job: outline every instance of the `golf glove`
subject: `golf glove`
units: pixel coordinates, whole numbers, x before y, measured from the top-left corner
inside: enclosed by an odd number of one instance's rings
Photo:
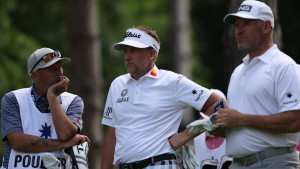
[[[187,128],[191,127],[191,128],[189,132],[193,134],[195,134],[199,132],[201,132],[201,133],[205,131],[212,131],[218,127],[213,126],[210,120],[208,119],[199,119],[201,120],[196,120],[187,125]]]
[[[193,152],[189,147],[188,145],[184,145],[180,147],[176,150],[175,155],[177,159],[178,157],[178,160],[182,162],[184,169],[195,169],[196,166],[199,166],[199,164],[196,160],[195,156]]]

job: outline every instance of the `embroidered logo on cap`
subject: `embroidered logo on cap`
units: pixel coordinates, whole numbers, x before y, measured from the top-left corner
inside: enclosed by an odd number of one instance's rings
[[[252,6],[248,5],[241,5],[239,9],[238,10],[238,11],[242,11],[249,12],[251,11]]]
[[[139,38],[142,36],[139,34],[133,33],[129,31],[128,30],[125,34],[124,38],[128,37],[132,37]]]

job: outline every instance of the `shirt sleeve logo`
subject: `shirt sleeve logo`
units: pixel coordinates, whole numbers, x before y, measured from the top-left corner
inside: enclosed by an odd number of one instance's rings
[[[293,95],[291,92],[287,92],[286,96],[290,99]]]
[[[109,117],[112,112],[113,108],[112,110],[112,107],[107,107],[107,109],[105,110],[103,118],[111,119],[113,118]]]
[[[198,101],[203,93],[205,91],[202,90],[198,91],[195,89],[193,89],[191,93],[196,96],[195,101]]]
[[[285,94],[285,98],[283,104],[285,105],[290,104],[294,104],[292,103],[297,104],[298,103],[298,99],[294,97],[294,96],[293,92],[289,91]]]

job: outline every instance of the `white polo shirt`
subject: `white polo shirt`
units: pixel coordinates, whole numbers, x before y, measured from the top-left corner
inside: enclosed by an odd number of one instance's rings
[[[226,139],[224,139],[223,143],[217,147],[213,149],[209,149],[207,145],[207,140],[206,142],[207,137],[206,136],[206,132],[203,133],[196,137],[194,139],[195,156],[197,161],[200,165],[195,167],[195,169],[203,169],[199,167],[201,167],[201,163],[205,160],[216,160],[219,162],[218,165],[218,169],[220,169],[221,168],[220,163],[222,158],[226,153],[225,154],[226,146]],[[210,139],[212,139],[211,137]]]
[[[114,165],[124,162],[131,162],[140,160],[166,153],[175,153],[169,142],[168,138],[177,132],[179,126],[185,109],[191,106],[196,109],[200,110],[212,92],[209,90],[195,83],[183,76],[166,70],[158,70],[156,66],[151,71],[137,81],[132,78],[130,74],[120,76],[113,81],[110,87],[106,102],[102,123],[115,128],[116,136],[116,144],[114,158]]]
[[[243,60],[244,63],[238,66],[234,71],[231,77],[228,89],[228,106],[244,114],[261,115],[270,115],[290,110],[296,110],[300,109],[300,77],[299,70],[297,70],[297,64],[288,56],[279,50],[275,44],[261,56],[253,58],[249,64],[249,56],[247,55]],[[299,138],[299,133],[289,133],[277,134],[255,130],[250,128],[235,128],[228,131],[226,138],[227,140],[227,154],[228,154],[234,157],[241,157],[261,151],[269,147],[284,147],[297,145]]]

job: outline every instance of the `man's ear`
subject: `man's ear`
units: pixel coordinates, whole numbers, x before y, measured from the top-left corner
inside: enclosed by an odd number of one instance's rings
[[[271,25],[271,21],[268,20],[264,22],[263,27],[264,32],[267,32],[271,31],[272,27]]]
[[[153,58],[157,57],[156,56],[156,52],[155,49],[151,49],[150,53],[150,57]]]
[[[36,71],[31,73],[31,78],[34,80],[38,79],[39,75],[40,74]]]

